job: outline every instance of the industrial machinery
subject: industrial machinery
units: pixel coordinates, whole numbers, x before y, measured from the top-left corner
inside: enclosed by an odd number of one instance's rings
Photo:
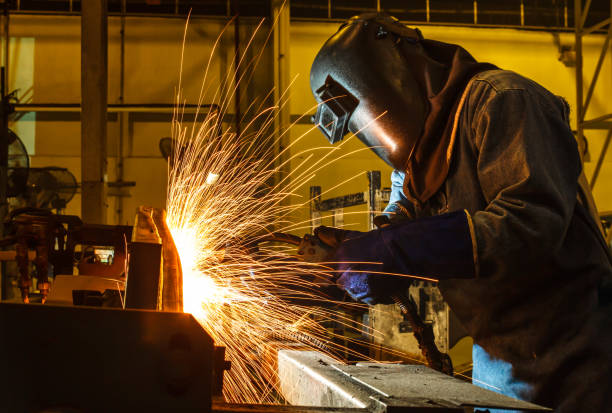
[[[381,333],[372,337],[371,356],[378,360],[394,360],[398,356],[387,354],[389,349],[397,350],[410,355],[412,359],[421,357],[421,345],[415,336],[410,319],[422,319],[427,330],[431,329],[435,345],[441,353],[446,353],[462,338],[467,334],[448,306],[434,283],[425,281],[414,281],[405,297],[414,304],[405,305],[395,304],[370,306],[368,312],[361,314],[364,323],[373,330]],[[346,208],[364,205],[368,208],[367,231],[377,228],[377,219],[390,199],[390,189],[381,187],[381,171],[366,171],[367,187],[366,191],[325,199],[321,198],[322,188],[318,186],[310,186],[310,213],[312,230],[322,224],[322,213],[331,213],[332,226],[341,228],[344,223],[343,215]],[[415,306],[415,311],[404,311]]]
[[[278,392],[289,405],[250,405],[225,403],[221,395],[224,371],[232,367],[225,359],[224,348],[216,346],[210,336],[191,315],[182,312],[182,275],[177,250],[167,229],[163,210],[140,207],[134,227],[93,226],[82,224],[78,218],[25,211],[14,219],[18,234],[27,239],[22,248],[39,252],[49,247],[46,258],[56,271],[78,268],[79,275],[57,273],[45,304],[0,302],[0,360],[6,380],[0,388],[0,411],[74,413],[89,412],[178,411],[211,412],[324,412],[373,413],[432,410],[442,412],[461,412],[474,407],[493,407],[540,411],[547,409],[490,392],[426,367],[372,363],[345,364],[319,352],[301,349],[277,351]],[[296,243],[298,239],[277,233],[269,240]],[[46,287],[44,277],[39,273],[39,289]]]

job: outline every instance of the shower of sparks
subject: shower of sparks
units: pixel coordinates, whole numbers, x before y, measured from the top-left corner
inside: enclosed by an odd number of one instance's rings
[[[193,314],[218,345],[226,345],[226,354],[233,366],[225,375],[224,394],[228,402],[262,403],[279,401],[274,389],[277,383],[275,363],[277,350],[285,347],[298,345],[321,350],[329,354],[351,352],[324,328],[323,324],[332,320],[359,335],[362,327],[328,301],[324,307],[304,305],[304,300],[322,299],[319,285],[330,281],[333,274],[330,267],[299,262],[293,256],[295,248],[262,243],[256,253],[252,248],[258,239],[274,230],[300,230],[306,233],[307,223],[291,223],[291,214],[305,204],[290,204],[290,197],[311,179],[317,171],[329,161],[331,153],[339,148],[314,148],[307,153],[292,154],[304,160],[283,176],[292,160],[288,155],[291,146],[305,136],[294,138],[292,144],[280,151],[279,141],[287,131],[272,131],[277,107],[265,106],[266,97],[259,102],[252,102],[246,116],[251,116],[239,136],[229,128],[221,129],[219,121],[227,111],[237,83],[248,81],[246,73],[256,65],[260,54],[248,62],[243,54],[235,64],[244,75],[236,83],[231,75],[214,83],[219,85],[212,98],[220,108],[200,114],[191,126],[185,126],[182,121],[182,98],[179,91],[173,126],[173,152],[169,162],[167,206],[167,221],[180,255],[184,282],[184,310]],[[205,72],[204,85],[212,57],[212,53]],[[200,102],[206,93],[203,85]]]
[[[218,136],[214,114],[208,114],[192,139],[177,123],[176,144],[170,167],[167,207],[168,224],[180,255],[184,282],[184,310],[192,313],[218,344],[225,345],[228,358],[233,363],[224,383],[224,393],[229,402],[275,402],[275,356],[278,349],[296,343],[332,352],[337,346],[330,342],[328,334],[319,322],[333,319],[350,327],[353,323],[340,312],[296,303],[300,299],[321,298],[318,283],[329,280],[332,273],[328,267],[299,262],[292,255],[295,251],[281,246],[261,245],[257,253],[246,249],[275,227],[288,226],[287,215],[298,206],[287,206],[285,201],[291,192],[274,181],[279,169],[263,148],[269,148],[275,140],[258,133],[237,136],[230,131]]]

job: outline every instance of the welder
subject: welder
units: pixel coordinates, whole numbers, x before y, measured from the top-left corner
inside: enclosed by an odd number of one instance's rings
[[[339,262],[337,284],[357,300],[370,304],[390,303],[393,292],[408,288],[409,278],[382,272],[435,278],[446,301],[473,338],[473,383],[514,397],[552,407],[561,412],[612,410],[612,340],[611,259],[583,172],[581,161],[569,123],[568,104],[535,82],[520,75],[474,59],[463,47],[423,38],[419,30],[409,28],[386,14],[366,14],[349,19],[324,45],[313,62],[310,78],[311,88],[319,104],[314,121],[333,145],[352,133],[393,168],[391,200],[385,211],[391,224],[373,231],[360,233],[325,227],[318,228],[315,234],[334,249],[333,259]]]

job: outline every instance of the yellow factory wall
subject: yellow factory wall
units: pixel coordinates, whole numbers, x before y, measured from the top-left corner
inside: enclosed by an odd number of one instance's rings
[[[182,55],[182,102],[197,103],[202,91],[202,103],[210,103],[215,95],[226,96],[221,92],[233,88],[234,41],[232,28],[225,31],[223,36],[219,37],[227,22],[217,19],[193,18],[189,24],[184,51],[182,49],[185,19],[126,18],[125,39],[125,71],[123,103],[132,104],[173,103],[178,89]],[[11,16],[11,47],[10,74],[11,90],[19,89],[17,94],[22,103],[80,103],[80,17]],[[121,128],[119,116],[126,117],[123,129],[124,181],[136,181],[136,186],[128,190],[122,200],[114,196],[108,196],[108,223],[133,223],[135,211],[138,205],[165,207],[167,164],[160,152],[158,144],[160,139],[171,134],[171,115],[135,113],[127,120],[127,114],[119,115],[109,113],[108,132],[108,181],[116,181]],[[28,145],[32,166],[58,166],[68,168],[80,182],[81,167],[80,152],[81,133],[78,113],[38,112],[28,114],[11,125]],[[108,104],[120,103],[120,19],[115,17],[109,17],[108,75]],[[264,53],[251,85],[242,88],[243,101],[248,102],[260,82],[269,82],[268,56]],[[262,49],[259,45],[268,32],[262,28],[253,41],[254,47],[247,53],[243,66],[251,61],[254,53],[259,53]],[[242,19],[241,37],[244,42],[251,37],[256,20]],[[65,213],[80,215],[80,194],[69,203]],[[231,113],[235,108],[231,93],[226,101],[214,100],[227,106]],[[206,89],[201,88],[203,76],[207,69]],[[124,211],[119,222],[118,207]],[[186,121],[184,126],[189,127],[193,123]],[[111,194],[118,191],[109,188]]]
[[[49,103],[72,103],[80,101],[80,21],[78,17],[14,16],[11,20],[11,85],[20,88],[19,96],[26,102]],[[558,62],[558,49],[552,33],[498,29],[421,26],[424,36],[463,45],[477,58],[520,73],[537,81],[575,105],[574,70]],[[125,35],[125,103],[167,103],[173,101],[178,81],[184,21],[180,19],[127,18]],[[366,170],[382,170],[384,187],[388,185],[390,169],[353,137],[334,153],[321,134],[307,125],[296,125],[291,130],[292,154],[317,147],[315,159],[323,166],[312,180],[297,191],[300,196],[292,198],[294,203],[304,204],[294,219],[304,223],[304,228],[294,231],[305,233],[308,222],[308,185],[320,185],[326,197],[362,191],[367,188]],[[167,117],[137,115],[124,129],[124,180],[137,182],[122,202],[123,216],[121,223],[133,222],[133,212],[138,205],[164,206],[166,187],[166,162],[161,158],[158,147],[159,138],[170,135],[170,123]],[[32,164],[36,166],[54,165],[66,167],[80,178],[80,125],[77,115],[38,113],[24,118],[14,126],[33,149]],[[310,65],[321,45],[337,28],[338,24],[324,23],[291,22],[289,58],[291,83],[291,114],[313,114],[314,106],[308,79]],[[215,41],[226,21],[210,19],[193,19],[189,28],[183,66],[183,86],[187,103],[197,101],[203,73]],[[222,79],[231,74],[233,54],[232,29],[223,36],[209,70],[208,93],[203,101],[208,102]],[[119,103],[120,24],[118,18],[109,18],[109,103]],[[606,98],[612,91],[610,61],[608,56],[587,117],[591,118],[612,111]],[[271,58],[264,54],[250,88],[243,88],[247,105],[253,97],[270,91]],[[116,161],[119,150],[119,122],[116,116],[108,123],[108,181],[116,180]],[[612,174],[610,163],[606,161],[595,189],[595,197],[600,210],[612,210],[612,195],[609,190]],[[603,36],[591,36],[585,40],[585,75],[590,80]],[[354,229],[366,229],[365,207],[354,207],[345,210],[345,224]],[[591,159],[596,159],[601,149],[603,137],[601,132],[588,131]],[[118,197],[109,197],[108,222],[118,224]],[[267,29],[264,25],[247,60],[260,51]],[[66,213],[80,214],[80,200],[77,194]],[[252,33],[255,22],[246,21],[241,35],[244,41]],[[561,34],[560,43],[566,45],[573,45],[573,35]],[[586,162],[587,177],[592,173],[593,162]],[[297,155],[292,165],[302,162],[307,155]],[[233,112],[233,105],[229,100],[229,112]]]
[[[559,51],[552,33],[506,29],[448,27],[438,26],[419,26],[424,36],[445,42],[460,44],[473,54],[476,59],[493,63],[504,69],[515,71],[538,82],[556,94],[565,97],[572,109],[572,127],[575,127],[574,107],[576,102],[575,69],[566,66],[558,60]],[[293,22],[291,28],[291,44],[290,57],[292,78],[298,76],[291,91],[291,113],[313,113],[315,102],[309,87],[309,68],[320,46],[337,30],[338,24]],[[354,137],[345,146],[334,152],[333,158],[344,157],[320,170],[313,180],[312,185],[320,185],[324,191],[344,180],[352,180],[329,192],[323,198],[361,191],[367,189],[367,180],[363,170],[382,170],[383,186],[389,186],[390,168],[376,157],[371,151],[363,150],[363,145]],[[586,119],[612,112],[612,104],[608,97],[612,91],[612,72],[608,53]],[[596,202],[600,211],[612,210],[612,165],[609,161],[604,163],[594,191]],[[591,36],[584,39],[584,53],[585,79],[590,81],[604,38],[603,36]],[[586,131],[591,161],[585,163],[586,176],[590,178],[605,137],[605,131]],[[345,210],[345,225],[352,229],[365,230],[367,223],[365,207],[352,207]],[[314,130],[296,144],[295,150],[303,150],[308,147],[329,146],[320,131]],[[306,125],[293,127],[292,136],[294,140],[309,130]],[[574,39],[573,34],[567,33],[560,36],[561,45],[573,45]],[[300,219],[308,221],[308,209],[301,210]],[[301,199],[308,199],[308,187],[300,191]],[[296,163],[305,158],[301,156],[296,159]],[[324,223],[332,224],[329,217]],[[382,62],[372,62],[372,64],[385,64]]]

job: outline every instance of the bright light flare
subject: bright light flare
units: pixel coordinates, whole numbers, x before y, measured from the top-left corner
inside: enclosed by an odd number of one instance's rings
[[[199,113],[190,128],[182,124],[182,95],[178,93],[172,132],[174,146],[169,161],[167,203],[167,224],[173,236],[181,261],[184,282],[183,289],[184,311],[191,313],[214,339],[216,344],[226,346],[226,355],[232,364],[231,370],[225,374],[224,395],[228,402],[257,403],[271,403],[280,401],[276,395],[276,351],[297,344],[323,351],[331,355],[335,352],[350,354],[347,343],[361,341],[344,337],[335,343],[335,333],[327,330],[324,325],[330,322],[353,330],[358,338],[363,327],[339,310],[303,304],[307,300],[327,300],[321,295],[319,281],[335,276],[331,268],[296,261],[292,247],[261,244],[257,252],[246,249],[252,242],[274,230],[285,230],[302,227],[304,223],[291,222],[291,214],[306,204],[289,205],[289,197],[309,181],[320,168],[325,166],[331,154],[347,141],[333,148],[313,148],[309,153],[299,152],[292,157],[303,159],[287,174],[283,175],[292,159],[288,159],[289,148],[305,136],[294,138],[291,144],[279,152],[279,140],[288,131],[273,131],[275,108],[265,105],[266,96],[252,102],[246,115],[250,120],[238,136],[230,128],[222,132],[218,122],[225,114],[236,86],[229,72],[226,79],[214,79],[209,83],[219,85],[217,90],[207,94],[203,87],[200,98],[211,95],[210,101],[219,102],[220,112]],[[245,74],[258,62],[261,53],[248,63],[242,55],[236,63]],[[328,152],[318,157],[322,150]]]

